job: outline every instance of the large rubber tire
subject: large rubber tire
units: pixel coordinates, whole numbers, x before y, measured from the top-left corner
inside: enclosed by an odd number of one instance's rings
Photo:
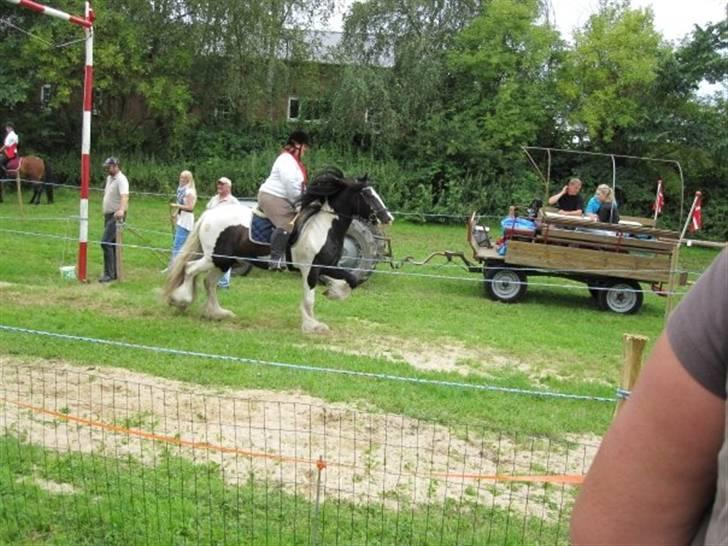
[[[484,274],[485,280],[484,287],[486,295],[492,300],[507,303],[515,303],[521,300],[525,296],[527,289],[527,275],[522,271],[508,267],[486,265],[484,268]]]
[[[235,264],[232,268],[231,276],[245,276],[249,274],[253,267],[253,265],[250,261],[242,260]]]
[[[604,285],[605,290],[601,290],[598,299],[599,305],[601,309],[610,311],[621,314],[634,314],[639,310],[643,302],[643,295],[640,284],[636,281],[627,279],[617,279]]]
[[[604,284],[600,282],[596,282],[592,281],[593,282],[588,283],[588,289],[593,299],[598,303],[599,301],[599,297],[602,291],[601,289]]]
[[[339,267],[350,269],[352,274],[358,279],[360,283],[365,281],[370,277],[377,265],[386,256],[386,243],[378,227],[355,218],[351,224],[345,236],[342,252],[342,257],[338,263]]]

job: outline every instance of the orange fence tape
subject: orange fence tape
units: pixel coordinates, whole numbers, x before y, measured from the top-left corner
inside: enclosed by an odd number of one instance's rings
[[[315,465],[319,470],[324,470],[329,465],[341,467],[356,468],[355,465],[334,462],[329,463],[322,458],[315,460],[247,450],[202,442],[186,440],[172,436],[162,435],[85,418],[75,416],[22,402],[0,397],[4,401],[25,409],[51,416],[63,420],[99,429],[183,447],[208,450],[234,454],[254,458],[270,459],[282,462],[292,462],[311,465]],[[433,472],[429,475],[434,478],[461,479],[468,479],[480,481],[545,483],[574,485],[581,485],[584,479],[583,475],[534,475],[516,476],[437,472]]]

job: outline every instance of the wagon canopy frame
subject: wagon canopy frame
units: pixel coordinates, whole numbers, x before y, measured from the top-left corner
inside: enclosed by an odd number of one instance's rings
[[[658,163],[669,164],[675,167],[679,176],[680,184],[680,215],[679,222],[681,226],[684,219],[685,193],[685,187],[683,171],[680,163],[676,160],[627,155],[603,153],[550,147],[528,146],[520,146],[528,158],[531,164],[544,182],[544,203],[548,199],[551,176],[551,167],[552,153],[559,153],[600,157],[610,158],[612,166],[612,190],[614,191],[616,184],[616,158],[627,159]],[[547,166],[545,176],[530,152],[532,151],[539,151],[547,153]]]

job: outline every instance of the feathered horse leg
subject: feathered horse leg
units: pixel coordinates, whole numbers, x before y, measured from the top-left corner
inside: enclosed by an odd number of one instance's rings
[[[324,334],[330,331],[328,325],[317,320],[314,315],[315,289],[318,282],[319,275],[318,266],[299,266],[303,282],[303,298],[300,307],[302,318],[302,332],[306,334]]]
[[[214,320],[221,320],[235,317],[234,313],[220,306],[217,296],[217,283],[223,274],[217,267],[213,267],[207,274],[204,281],[207,295],[207,299],[203,311],[203,317]]]

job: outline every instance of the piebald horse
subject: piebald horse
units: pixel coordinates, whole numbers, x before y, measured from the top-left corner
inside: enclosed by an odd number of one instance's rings
[[[29,204],[40,204],[42,193],[45,189],[48,204],[53,203],[53,186],[45,182],[48,174],[46,165],[43,159],[36,156],[30,155],[10,160],[6,166],[6,176],[10,178],[16,178],[17,189],[19,202],[22,208],[21,181],[26,180],[31,182],[33,190],[33,195]],[[3,186],[0,182],[0,202],[3,202]]]
[[[377,223],[390,223],[394,220],[382,200],[364,176],[360,178],[345,178],[339,169],[329,168],[315,177],[302,197],[301,210],[296,219],[287,252],[289,268],[300,270],[303,284],[303,297],[300,306],[303,333],[326,333],[330,328],[314,316],[315,288],[320,280],[328,284],[326,295],[332,299],[345,299],[360,282],[351,272],[336,266],[342,255],[344,237],[354,217],[361,217]],[[250,241],[250,231],[253,214],[250,208],[241,204],[229,204],[207,210],[198,220],[176,259],[167,279],[164,291],[166,302],[184,311],[195,299],[196,278],[205,273],[204,283],[207,295],[203,316],[217,320],[233,317],[234,313],[221,307],[217,297],[217,282],[224,272],[241,259],[248,259],[258,266],[267,268],[267,261],[257,258],[269,255],[269,246]]]

